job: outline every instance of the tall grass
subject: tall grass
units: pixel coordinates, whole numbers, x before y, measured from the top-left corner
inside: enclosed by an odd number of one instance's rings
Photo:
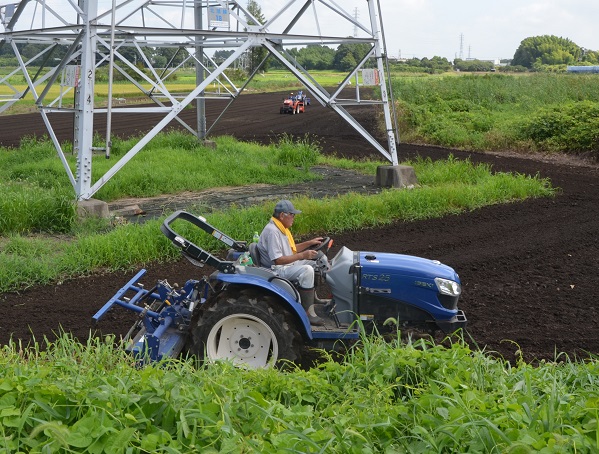
[[[65,233],[71,230],[76,220],[76,215],[73,194],[61,188],[53,189],[40,187],[36,184],[29,184],[25,182],[6,182],[0,185],[0,234],[12,232],[26,233],[31,232],[48,232]]]
[[[488,166],[450,158],[446,163],[424,160],[414,161],[422,186],[413,190],[385,190],[376,195],[348,194],[332,198],[312,199],[301,197],[293,201],[304,213],[293,226],[294,234],[299,237],[315,233],[334,233],[387,224],[400,220],[408,221],[453,214],[491,204],[551,195],[553,191],[548,181],[540,178],[501,173],[493,174]],[[170,261],[178,257],[178,252],[159,231],[160,219],[144,223],[119,226],[110,231],[81,234],[62,243],[60,248],[42,254],[29,265],[32,258],[26,247],[16,248],[0,242],[0,292],[93,272],[99,269],[128,269],[155,261]],[[254,231],[260,231],[271,215],[274,201],[267,201],[261,204],[242,209],[236,206],[207,215],[209,223],[236,239],[250,241]],[[223,244],[187,223],[174,224],[179,233],[210,251],[222,252]],[[197,214],[206,214],[192,209]]]
[[[541,73],[528,75],[466,75],[457,77],[398,78],[393,81],[394,91],[397,97],[401,121],[400,128],[404,141],[419,141],[446,146],[470,149],[498,149],[551,151],[557,149],[561,151],[581,151],[580,147],[571,144],[567,139],[559,141],[559,147],[549,146],[536,138],[529,119],[549,108],[558,113],[568,109],[570,105],[583,101],[593,105],[599,104],[599,80],[591,75],[550,74]],[[593,133],[591,128],[587,131],[579,129],[573,133],[584,143],[584,138]],[[583,151],[597,152],[597,140]],[[561,130],[557,129],[549,134],[559,135]]]
[[[543,363],[535,367],[522,363],[516,366],[471,349],[458,337],[447,339],[444,347],[425,340],[399,342],[399,332],[395,341],[364,337],[337,362],[325,361],[309,370],[245,370],[224,362],[199,367],[193,359],[166,362],[141,369],[135,368],[132,357],[113,347],[114,339],[91,338],[84,344],[67,337],[25,348],[15,342],[0,349],[0,449],[9,452],[316,452],[345,453],[386,452],[534,452],[587,453],[599,451],[597,361],[574,362],[562,357],[559,363]]]
[[[186,191],[197,191],[217,187],[250,185],[258,183],[280,185],[314,180],[320,177],[310,172],[309,167],[319,159],[319,148],[317,142],[307,137],[294,141],[290,136],[284,136],[268,147],[250,143],[242,143],[228,136],[216,138],[217,148],[213,149],[202,146],[193,135],[180,132],[171,132],[159,135],[93,197],[101,200],[110,201],[126,197],[149,197],[164,194],[174,194]],[[75,214],[73,189],[50,141],[26,137],[18,150],[0,149],[0,234],[40,231],[66,233],[74,228]],[[102,156],[93,157],[93,177],[94,181],[107,171],[118,159],[136,143],[138,139],[133,138],[128,140],[115,139],[112,152],[113,160],[107,160]],[[67,155],[71,170],[75,172],[76,156]]]
[[[148,197],[161,194],[188,191],[197,191],[218,186],[239,186],[256,183],[279,184],[283,185],[300,181],[308,181],[317,177],[280,156],[279,145],[275,143],[270,147],[264,147],[256,144],[240,142],[229,136],[215,138],[216,149],[208,148],[199,143],[194,136],[184,132],[174,131],[158,135],[133,159],[132,164],[124,167],[94,197],[106,201],[127,197]],[[0,176],[6,176],[7,180],[18,179],[37,184],[42,187],[52,186],[66,189],[70,186],[63,168],[49,144],[42,146],[48,142],[31,140],[22,146],[23,151],[5,150],[0,155],[0,165],[4,160],[7,164],[0,169]],[[107,160],[102,156],[94,156],[92,177],[94,181],[111,168],[122,155],[136,144],[139,137],[126,140],[115,139],[111,153],[115,159]],[[73,171],[76,165],[76,156],[66,156]],[[290,148],[289,140],[285,139],[285,147]],[[305,149],[305,143],[297,147]],[[163,167],[165,162],[169,163],[168,168]]]

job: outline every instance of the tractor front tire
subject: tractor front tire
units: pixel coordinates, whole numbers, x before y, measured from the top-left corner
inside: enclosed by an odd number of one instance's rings
[[[301,336],[295,327],[290,313],[278,302],[276,297],[255,289],[236,290],[226,290],[216,296],[215,300],[198,309],[192,320],[189,351],[198,358],[212,361],[225,359],[237,364],[256,369],[284,365],[287,360],[292,362],[300,360]]]

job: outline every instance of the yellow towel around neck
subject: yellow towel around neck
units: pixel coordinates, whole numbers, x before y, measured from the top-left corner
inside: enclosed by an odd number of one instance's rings
[[[278,219],[273,216],[271,219],[272,219],[274,223],[281,232],[285,234],[289,242],[291,248],[294,254],[297,253],[296,245],[290,230],[283,225]]]

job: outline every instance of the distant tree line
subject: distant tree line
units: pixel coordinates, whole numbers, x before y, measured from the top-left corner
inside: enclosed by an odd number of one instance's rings
[[[452,63],[444,57],[435,56],[430,59],[425,57],[421,59],[415,58],[397,61],[392,63],[393,69],[403,72],[424,72],[432,74],[437,73],[451,71],[453,68]]]
[[[156,67],[175,67],[184,61],[188,53],[184,48],[172,47],[149,48],[143,48],[144,55]],[[34,64],[40,64],[46,59],[45,66],[51,67],[64,56],[67,50],[67,46],[61,46],[57,45],[51,50],[38,57]],[[142,56],[134,46],[122,46],[117,50],[126,60],[141,67],[146,66]],[[18,49],[25,60],[31,59],[47,48],[47,45],[37,44],[17,44]],[[11,47],[5,45],[0,48],[0,66],[17,66],[17,60]],[[110,51],[100,46],[98,50],[106,55]],[[102,55],[98,53],[96,59],[102,61]]]
[[[367,55],[371,48],[368,44],[341,44],[336,50],[326,46],[318,45],[310,45],[300,48],[293,48],[286,50],[295,61],[294,63],[308,70],[329,70],[348,71],[352,69]],[[181,64],[188,55],[188,51],[184,48],[171,47],[143,48],[145,58],[158,68],[175,67]],[[267,49],[260,47],[256,47],[247,52],[241,59],[240,66],[248,73],[253,72],[268,54]],[[125,59],[140,68],[147,66],[142,56],[136,48],[122,46],[117,50]],[[48,46],[37,44],[21,44],[17,46],[24,59],[28,60],[34,57],[44,50]],[[3,46],[0,50],[0,66],[11,67],[18,65],[17,60],[10,46]],[[67,50],[67,46],[56,46],[44,66],[51,67],[62,58]],[[211,58],[217,64],[221,64],[235,51],[231,50],[216,50]],[[285,68],[283,64],[272,56],[260,67],[260,71],[266,71],[270,68],[277,69]],[[48,53],[37,59],[34,64],[41,64]],[[103,58],[98,53],[97,59],[99,62]],[[101,49],[105,54],[109,53],[107,49]],[[192,65],[193,61],[189,61],[188,65]]]
[[[368,44],[358,44],[354,45],[342,44],[335,50],[329,47],[315,44],[300,48],[292,48],[287,50],[288,54],[293,58],[292,64],[296,64],[308,70],[331,70],[348,71],[354,68],[367,54],[371,48]],[[261,68],[262,70],[275,69],[281,69],[286,67],[280,62],[272,56],[268,59],[268,63]],[[231,49],[230,51],[215,51],[213,58],[216,63],[221,63],[233,53]],[[248,70],[252,71],[255,66],[251,63],[254,59],[250,59],[250,62]]]
[[[599,65],[599,52],[583,48],[568,39],[551,35],[527,37],[520,44],[510,62],[503,60],[499,68],[495,68],[494,61],[471,59],[464,60],[456,58],[452,62],[443,57],[435,56],[431,58],[413,58],[391,62],[392,69],[401,72],[423,72],[432,74],[456,70],[465,72],[488,71],[498,70],[504,72],[545,71],[565,71],[567,65]],[[372,50],[369,44],[341,44],[335,49],[322,45],[315,44],[299,48],[286,49],[296,64],[308,70],[334,70],[345,72],[354,68]],[[175,67],[181,64],[189,53],[183,48],[171,47],[143,48],[144,55],[154,66],[160,68]],[[249,74],[267,57],[267,49],[260,47],[249,50],[236,68]],[[143,58],[135,47],[123,47],[119,47],[119,54],[142,70],[146,66]],[[52,66],[63,57],[66,51],[66,46],[56,46],[50,55],[46,54],[38,58],[39,63],[46,59],[45,67]],[[5,45],[0,48],[0,66],[9,67],[18,65],[10,46]],[[46,46],[37,44],[18,44],[21,54],[27,60],[40,53]],[[286,67],[271,55],[259,70],[266,71],[270,68],[279,69]],[[232,54],[234,50],[217,50],[212,57],[218,65]],[[255,19],[261,22],[265,19],[254,1],[250,1],[249,8]]]

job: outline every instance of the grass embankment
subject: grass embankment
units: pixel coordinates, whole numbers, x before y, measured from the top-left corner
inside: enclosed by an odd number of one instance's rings
[[[575,363],[563,358],[560,364],[543,363],[535,367],[520,362],[516,367],[479,351],[473,351],[456,337],[447,348],[421,341],[406,344],[365,337],[340,362],[329,361],[307,371],[247,370],[220,363],[198,367],[193,360],[172,361],[139,369],[123,350],[113,350],[113,339],[88,341],[85,346],[64,336],[43,350],[36,346],[24,352],[18,345],[5,346],[0,353],[0,450],[7,452],[167,452],[171,453],[270,452],[382,453],[387,452],[432,453],[497,453],[590,453],[599,451],[598,401],[599,362]]]
[[[77,223],[72,199],[72,189],[50,143],[30,141],[19,150],[0,150],[0,266],[0,292],[103,270],[129,269],[149,262],[175,260],[179,253],[159,231],[160,220],[114,227],[100,222]],[[320,156],[317,144],[306,138],[293,143],[287,136],[271,147],[240,143],[229,137],[218,138],[216,150],[204,149],[190,136],[180,133],[172,133],[158,137],[144,151],[144,162],[133,162],[123,168],[96,196],[101,199],[108,200],[134,196],[139,197],[226,186],[239,186],[257,183],[286,184],[319,178],[309,172],[309,167],[317,163],[349,167],[374,175],[378,162],[353,162]],[[411,220],[442,216],[487,205],[553,194],[548,181],[535,177],[494,172],[487,166],[451,158],[444,162],[419,161],[413,162],[421,187],[407,191],[387,190],[372,196],[349,194],[330,199],[311,200],[303,197],[295,201],[305,213],[294,226],[295,236],[301,236],[313,232],[335,233],[386,224],[399,220]],[[255,230],[260,230],[272,211],[273,200],[264,204],[244,209],[235,208],[211,213],[209,219],[212,225],[240,240],[249,240]],[[210,237],[195,239],[199,229],[183,233],[211,250],[222,246]],[[112,162],[99,155],[93,159],[94,172],[104,172]],[[116,157],[131,144],[115,142],[113,153]],[[41,232],[52,235],[60,234],[62,239],[28,234]],[[198,206],[196,210],[204,215],[207,211]],[[75,157],[69,156],[70,163],[75,166]],[[168,171],[164,167],[163,162],[169,162]]]
[[[592,75],[556,74],[537,73],[528,75],[464,75],[456,77],[443,76],[394,78],[393,85],[399,109],[400,129],[403,141],[432,143],[444,146],[480,150],[555,151],[570,153],[581,153],[599,160],[599,142],[596,137],[599,126],[599,78]]]

